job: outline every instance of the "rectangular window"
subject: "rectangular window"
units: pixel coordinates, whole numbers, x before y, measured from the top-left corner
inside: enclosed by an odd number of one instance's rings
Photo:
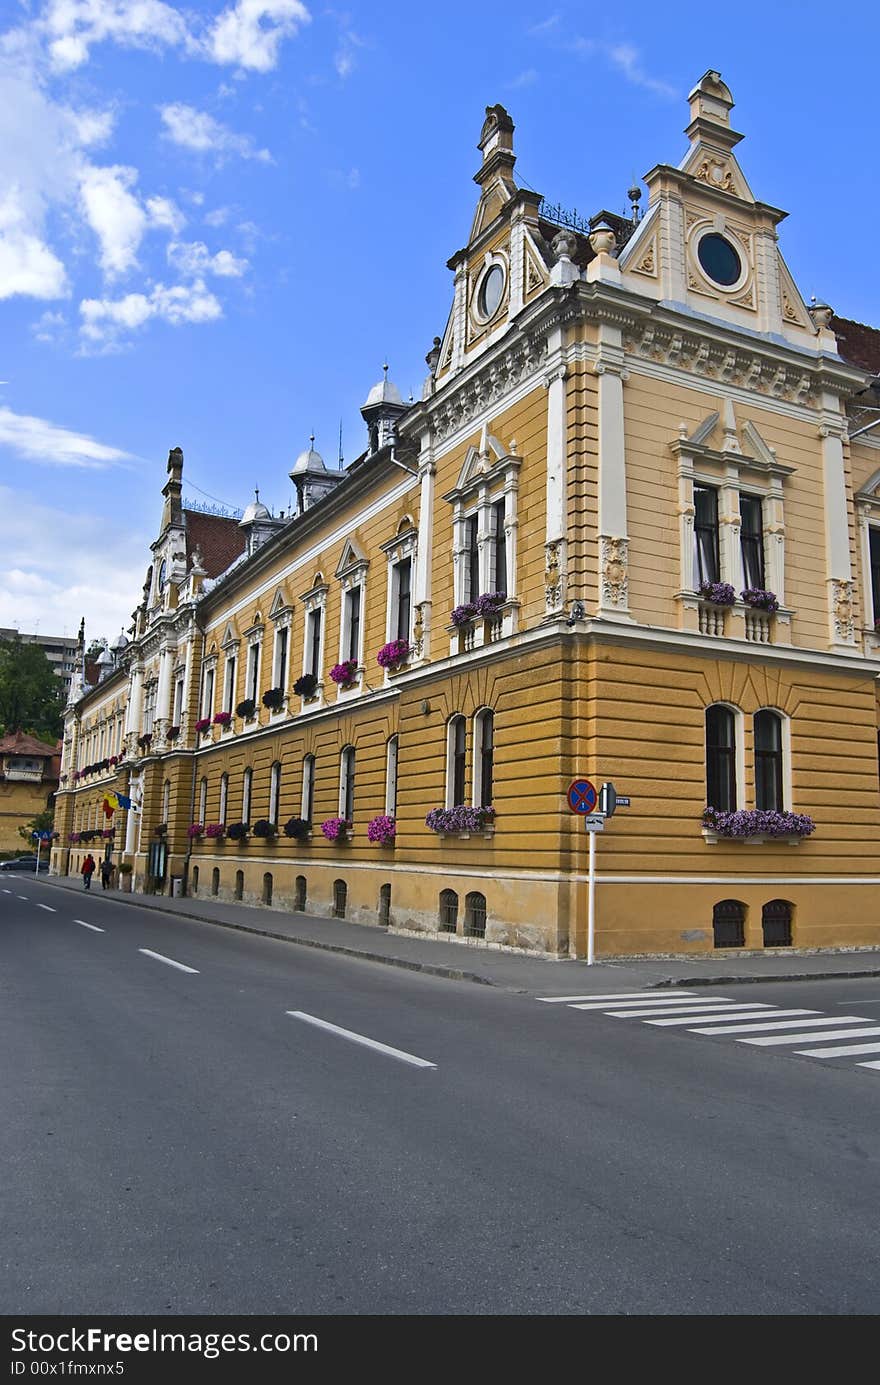
[[[755,715],[754,724],[755,786],[756,808],[780,812],[784,810],[783,792],[782,731],[780,717],[771,711],[763,710]]]
[[[720,569],[717,491],[711,488],[694,485],[694,504],[695,508],[694,525],[695,550],[694,557],[694,589],[698,591],[702,584],[718,582]]]
[[[744,587],[748,589],[765,590],[765,575],[763,529],[762,503],[760,497],[743,495],[740,498],[741,524],[741,545]]]
[[[480,781],[479,806],[491,806],[493,801],[494,745],[494,717],[492,712],[488,711],[483,713],[480,719]]]
[[[309,634],[308,651],[308,666],[307,671],[319,679],[321,675],[321,644],[322,622],[322,611],[319,607],[309,612],[308,623]]]
[[[315,771],[315,760],[313,755],[305,755],[303,762],[303,777],[301,803],[301,816],[306,822],[311,822],[313,813]]]
[[[346,594],[346,622],[347,638],[345,646],[345,658],[357,660],[359,656],[359,644],[361,609],[361,588],[359,585],[350,589]]]
[[[288,627],[281,627],[276,631],[275,640],[275,651],[273,675],[273,687],[285,688],[287,680]]]
[[[872,603],[872,607],[875,624],[880,620],[880,529],[871,527],[869,533]]]
[[[452,737],[452,802],[449,806],[454,807],[465,803],[466,779],[466,723],[464,717],[459,716],[453,724]]]
[[[181,676],[176,680],[175,687],[173,709],[173,724],[177,726],[181,725],[183,707],[184,687],[184,678]]]
[[[256,642],[249,646],[248,655],[247,698],[258,704],[259,700],[259,674],[260,644]]]
[[[729,812],[736,810],[736,770],[735,721],[733,713],[726,707],[715,705],[707,709],[706,726],[707,805],[720,811]]]
[[[202,718],[211,717],[213,711],[214,689],[215,672],[213,667],[205,670],[205,677],[203,695]]]
[[[409,639],[410,629],[412,560],[408,556],[396,564],[394,571],[395,589],[395,618],[393,624],[393,637],[399,639]]]
[[[479,555],[478,532],[478,516],[475,514],[468,517],[465,522],[466,564],[466,590],[464,594],[464,601],[474,601],[480,594]]]
[[[223,710],[232,712],[234,709],[237,658],[233,655],[229,655],[226,660],[225,666]]]
[[[501,499],[492,506],[494,544],[493,559],[493,569],[491,589],[497,592],[507,592],[507,556],[505,526],[505,501]]]

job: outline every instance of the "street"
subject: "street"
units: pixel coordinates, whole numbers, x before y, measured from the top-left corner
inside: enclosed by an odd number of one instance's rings
[[[614,984],[579,1008],[497,988],[447,980],[222,929],[12,875],[0,895],[0,1034],[3,1056],[1,1312],[37,1314],[874,1314],[880,1305],[875,1213],[880,1191],[880,979],[858,978],[704,988],[701,994],[616,995]],[[865,1052],[821,1058],[822,1044],[854,1021],[862,1027]],[[711,1012],[733,1006],[720,1025]]]

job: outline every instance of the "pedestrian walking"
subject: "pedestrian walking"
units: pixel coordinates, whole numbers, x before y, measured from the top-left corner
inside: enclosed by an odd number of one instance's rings
[[[89,891],[92,876],[96,867],[96,863],[90,852],[83,862],[81,869],[85,889]]]
[[[102,885],[102,889],[106,890],[111,885],[114,866],[113,862],[108,858],[103,858],[100,864],[100,872]]]

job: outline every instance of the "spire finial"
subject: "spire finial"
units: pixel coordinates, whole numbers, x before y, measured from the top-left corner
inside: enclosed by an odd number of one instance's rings
[[[311,450],[314,450],[315,435],[313,431],[310,435],[310,439]]]
[[[258,486],[255,486],[255,498],[256,502],[259,502],[259,490]]]

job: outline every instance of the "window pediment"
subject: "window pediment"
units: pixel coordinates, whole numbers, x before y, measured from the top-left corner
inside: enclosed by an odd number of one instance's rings
[[[335,572],[336,578],[345,578],[365,572],[369,565],[369,561],[359,544],[353,539],[348,539],[345,543],[341,557]]]
[[[516,455],[514,442],[507,451],[499,440],[484,429],[479,448],[473,445],[469,447],[455,486],[442,497],[450,503],[465,502],[474,497],[482,487],[504,482],[511,475],[515,475],[523,460]]]

